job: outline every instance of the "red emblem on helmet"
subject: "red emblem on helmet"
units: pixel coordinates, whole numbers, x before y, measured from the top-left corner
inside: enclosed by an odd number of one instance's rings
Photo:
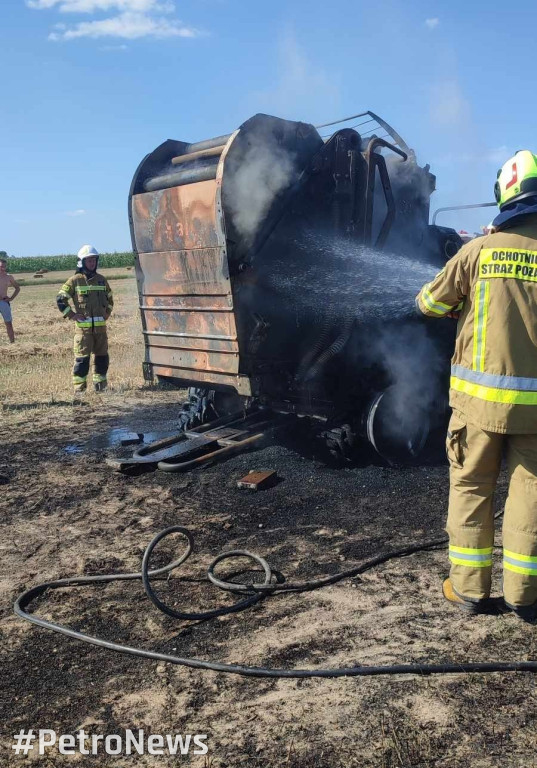
[[[514,185],[517,181],[518,179],[517,166],[515,161],[512,166],[512,177],[510,181],[506,184],[506,189],[508,189]]]

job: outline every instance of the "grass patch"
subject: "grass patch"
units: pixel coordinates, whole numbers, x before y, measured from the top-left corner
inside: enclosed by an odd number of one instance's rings
[[[47,273],[41,278],[34,278],[34,272],[26,272],[18,274],[15,278],[21,287],[32,286],[55,285],[62,285],[68,278],[74,274],[74,270],[64,270]],[[135,278],[135,273],[133,267],[126,267],[124,268],[99,268],[99,273],[105,276],[109,281],[130,278]]]
[[[23,286],[46,285],[62,285],[65,280],[60,277],[54,277],[59,273],[53,273],[50,277],[40,278],[16,278],[21,287]],[[114,280],[126,279],[130,277],[134,277],[133,273],[122,274],[114,273],[113,274],[105,275],[109,281]],[[101,270],[101,274],[105,274],[105,272]]]

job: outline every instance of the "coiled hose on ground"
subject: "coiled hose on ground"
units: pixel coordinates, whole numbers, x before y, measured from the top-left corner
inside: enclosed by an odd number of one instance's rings
[[[363,563],[331,576],[300,583],[282,583],[265,559],[245,550],[235,550],[222,553],[209,566],[208,577],[211,582],[222,589],[242,596],[240,600],[231,606],[195,613],[174,611],[156,596],[151,585],[151,578],[161,577],[184,563],[193,551],[194,542],[191,532],[181,526],[172,526],[162,531],[153,538],[143,556],[141,573],[112,574],[66,578],[37,585],[24,592],[16,601],[14,609],[18,616],[38,626],[99,647],[144,658],[190,667],[253,677],[274,678],[328,678],[406,674],[426,675],[448,673],[479,673],[503,671],[537,671],[537,661],[481,662],[422,664],[417,663],[376,666],[361,666],[321,669],[277,669],[221,663],[176,656],[124,645],[86,634],[38,617],[28,611],[31,602],[50,589],[107,583],[115,581],[140,579],[150,600],[162,611],[172,617],[185,620],[205,620],[242,610],[273,594],[284,592],[300,592],[311,591],[363,573],[391,559],[408,556],[421,551],[431,551],[447,547],[448,539],[444,537],[405,547],[374,557]],[[264,582],[244,584],[220,580],[214,573],[218,564],[232,557],[246,558],[258,564],[264,573]],[[161,568],[149,570],[149,562],[155,546],[168,536],[178,533],[186,538],[187,546],[180,558]]]

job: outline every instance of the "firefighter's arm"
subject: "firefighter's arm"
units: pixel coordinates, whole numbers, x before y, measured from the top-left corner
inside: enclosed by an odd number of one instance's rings
[[[107,304],[108,304],[106,312],[106,320],[110,317],[113,309],[114,303],[112,291],[109,284],[107,280],[105,280],[106,292]]]
[[[68,279],[62,286],[56,298],[56,302],[59,310],[66,319],[74,319],[78,317],[68,302],[74,296],[74,287],[71,279]]]
[[[420,312],[429,317],[457,317],[457,314],[461,309],[469,290],[469,284],[467,264],[467,252],[464,248],[447,262],[445,266],[435,277],[432,281],[423,286],[416,299],[416,305]]]

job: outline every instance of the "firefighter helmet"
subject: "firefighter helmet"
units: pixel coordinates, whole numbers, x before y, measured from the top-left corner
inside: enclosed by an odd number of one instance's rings
[[[77,267],[81,269],[84,265],[84,259],[94,257],[98,260],[99,254],[97,250],[93,246],[89,245],[85,245],[80,248],[77,255],[78,256]]]
[[[501,209],[507,205],[531,196],[537,197],[537,156],[528,150],[519,150],[512,158],[508,160],[498,172],[494,190],[497,203]]]

